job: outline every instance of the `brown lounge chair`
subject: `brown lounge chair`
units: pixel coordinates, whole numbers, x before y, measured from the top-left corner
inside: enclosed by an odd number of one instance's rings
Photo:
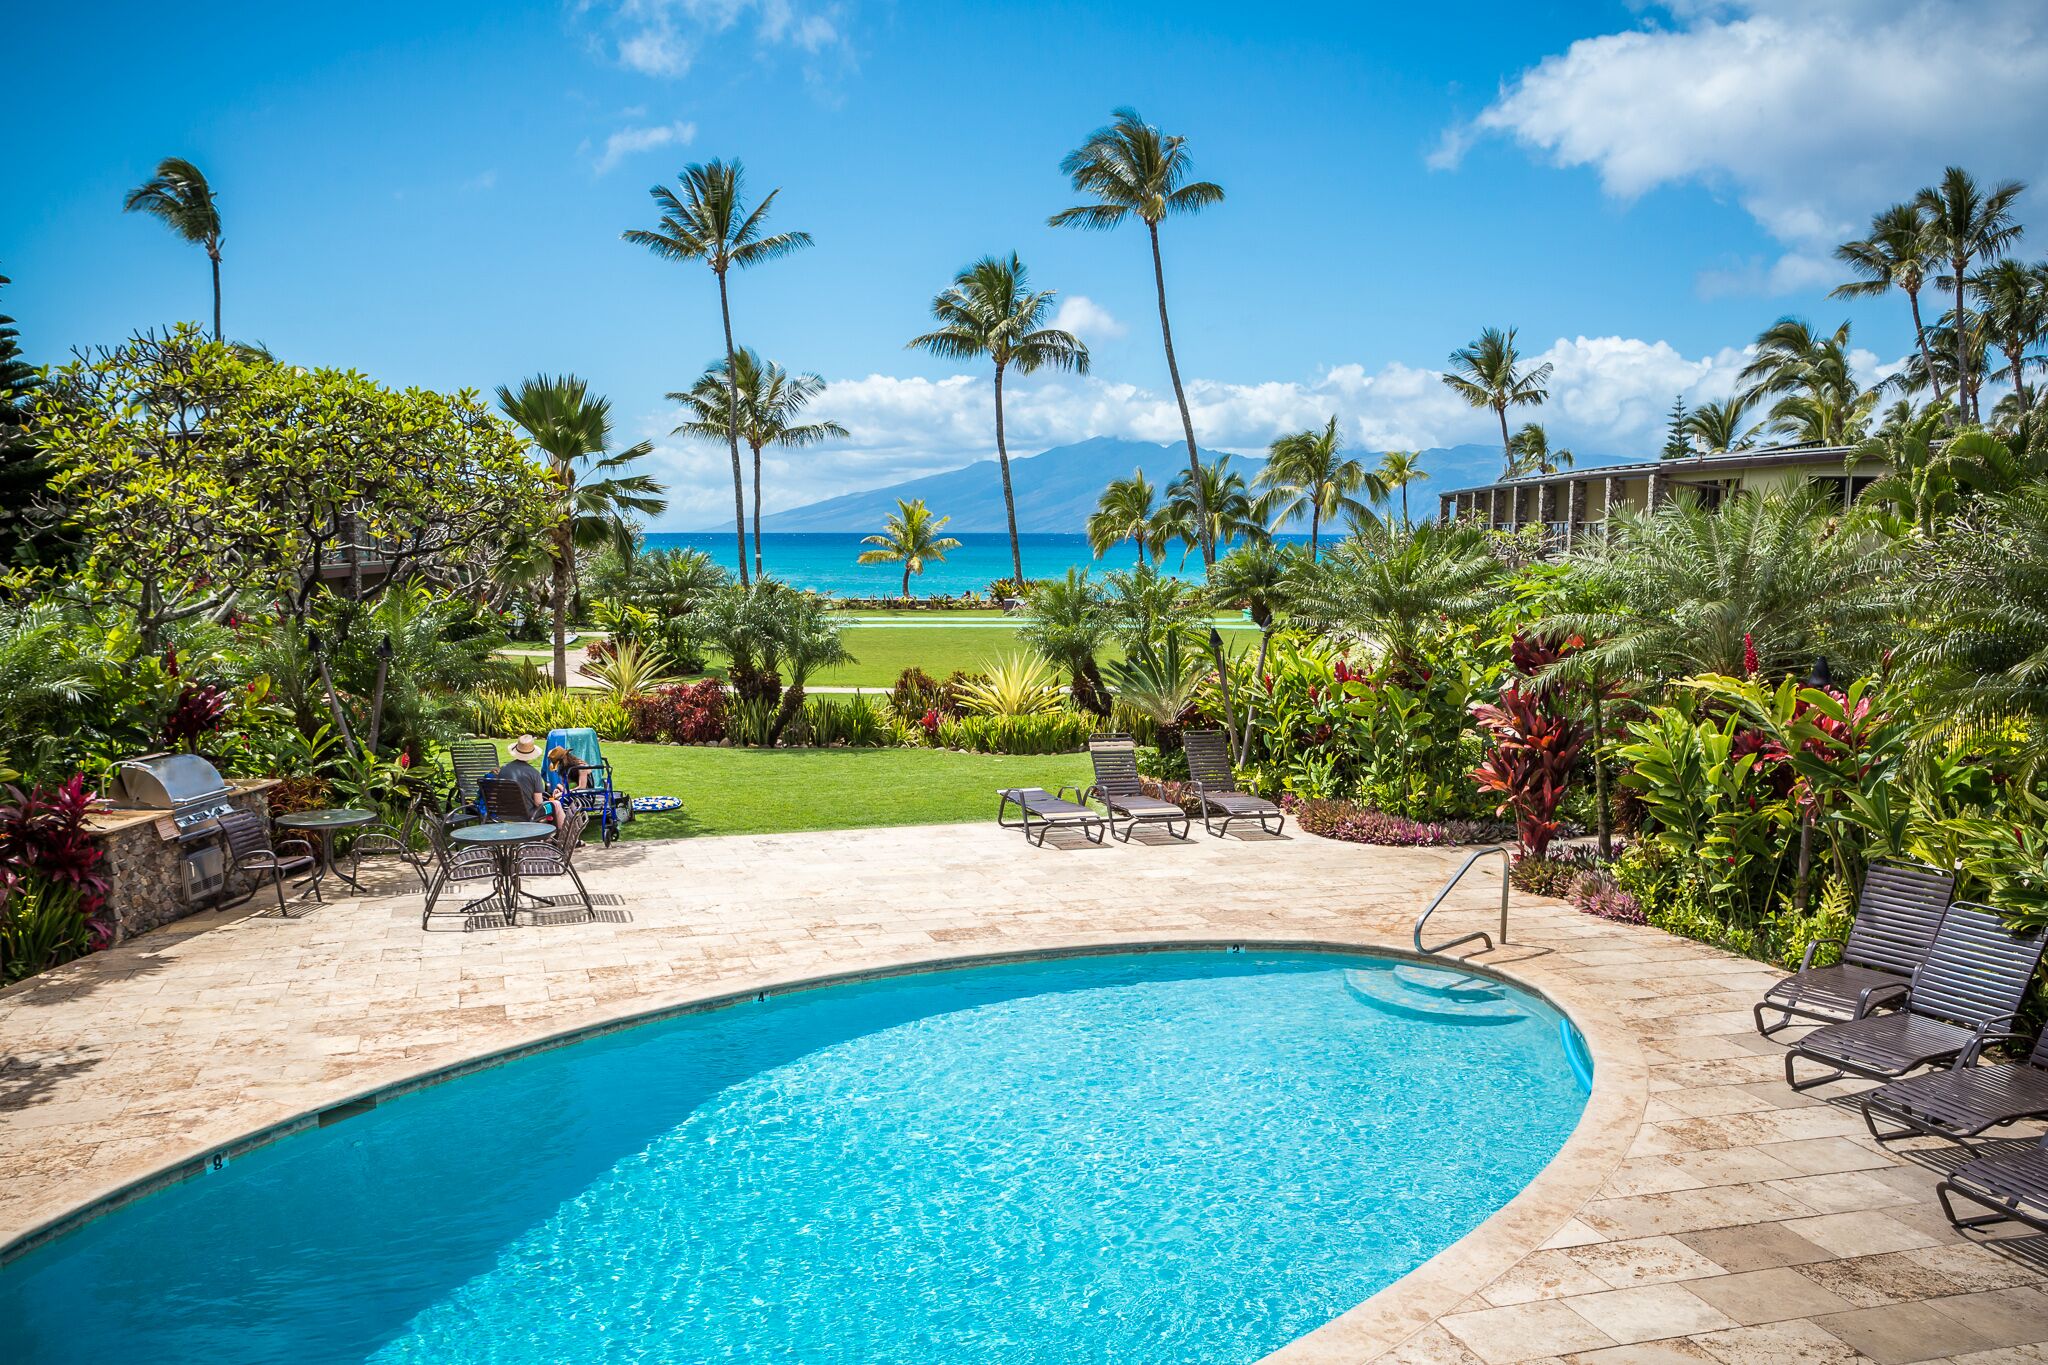
[[[2001,916],[1988,906],[1957,901],[1947,910],[1923,964],[1916,971],[1899,1011],[1823,1026],[1791,1046],[1785,1062],[1787,1084],[1799,1091],[1849,1075],[1890,1082],[1922,1067],[1950,1064],[1980,1051],[1987,1042],[2010,1029],[2043,953],[2043,934],[2017,935],[2006,928]],[[1795,1062],[1802,1057],[1830,1068],[1825,1074],[1802,1081],[1796,1078]]]
[[[1191,833],[1192,818],[1177,804],[1146,794],[1136,765],[1134,740],[1128,735],[1106,734],[1092,737],[1088,746],[1096,780],[1087,794],[1099,800],[1109,812],[1110,831],[1126,842],[1139,823],[1162,823],[1175,838],[1187,839]],[[1125,822],[1119,834],[1117,823],[1120,817]]]
[[[1974,1051],[1965,1054],[1952,1070],[1905,1078],[1864,1094],[1861,1107],[1868,1128],[1880,1142],[1920,1134],[1960,1141],[1981,1135],[1990,1129],[2029,1119],[2048,1117],[2048,1029],[2042,1030],[2027,1060],[1981,1066]],[[1878,1128],[1879,1115],[1902,1126],[1888,1131]]]
[[[1214,730],[1188,731],[1183,737],[1191,781],[1201,802],[1205,831],[1220,838],[1234,819],[1254,819],[1267,834],[1278,834],[1284,826],[1284,812],[1276,805],[1262,798],[1238,790],[1222,733]],[[1212,812],[1222,817],[1220,826],[1212,821]]]
[[[1810,943],[1797,973],[1773,985],[1753,1011],[1757,1029],[1766,1038],[1803,1020],[1826,1023],[1862,1018],[1878,1007],[1896,1005],[1907,989],[1911,975],[1924,959],[1953,894],[1954,874],[1918,864],[1879,862],[1871,864],[1839,964],[1815,968],[1812,961],[1823,940]],[[1777,1023],[1765,1025],[1766,1011],[1781,1015]]]
[[[1946,1217],[1958,1230],[1979,1228],[2011,1221],[2048,1233],[2048,1135],[2037,1144],[2014,1155],[1986,1155],[1973,1159],[1935,1187]],[[1995,1212],[1967,1217],[1959,1216],[1950,1199],[1955,1194]]]
[[[1083,794],[1078,788],[1063,785],[1056,795],[1041,788],[999,789],[998,824],[1005,828],[1021,828],[1028,840],[1042,847],[1047,834],[1055,827],[1078,827],[1092,843],[1101,844],[1109,821],[1083,803]],[[1013,805],[1020,817],[1013,821],[1008,815]]]

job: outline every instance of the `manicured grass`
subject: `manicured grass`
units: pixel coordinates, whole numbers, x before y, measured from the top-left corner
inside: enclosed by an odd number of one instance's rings
[[[971,754],[925,749],[801,749],[763,750],[609,742],[603,745],[619,786],[632,796],[673,795],[684,801],[681,811],[639,815],[624,828],[627,839],[652,839],[993,820],[999,787],[1085,784],[1091,770],[1085,754],[1022,756]]]
[[[907,625],[847,626],[842,637],[857,663],[824,671],[811,680],[814,685],[890,688],[903,669],[915,665],[940,681],[955,670],[979,671],[991,661],[1023,650],[1013,628],[966,625]],[[1257,638],[1255,629],[1245,624],[1222,627],[1232,645]],[[1113,647],[1104,656],[1117,657]]]

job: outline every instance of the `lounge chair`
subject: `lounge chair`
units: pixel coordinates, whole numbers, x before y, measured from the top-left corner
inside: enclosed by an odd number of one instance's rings
[[[1042,847],[1047,833],[1055,827],[1079,827],[1090,842],[1101,844],[1109,821],[1083,803],[1083,795],[1078,788],[1063,785],[1055,795],[1039,788],[999,789],[998,824],[1005,828],[1021,828],[1028,840]],[[1011,820],[1008,813],[1014,805],[1019,818]]]
[[[1922,965],[1916,971],[1899,1011],[1824,1026],[1792,1045],[1785,1059],[1787,1084],[1800,1091],[1849,1075],[1890,1082],[1924,1066],[1948,1065],[1976,1051],[2011,1027],[2042,955],[2044,939],[2040,932],[2023,936],[2010,932],[1995,909],[1970,902],[1954,902],[1946,912]],[[1830,1068],[1826,1074],[1800,1081],[1794,1065],[1801,1057]]]
[[[1191,833],[1191,817],[1178,804],[1146,794],[1136,764],[1134,740],[1128,735],[1108,734],[1091,737],[1089,750],[1096,781],[1087,794],[1099,800],[1108,811],[1111,832],[1127,842],[1138,823],[1162,823],[1175,838],[1187,839]],[[1120,818],[1125,822],[1119,834],[1117,822]]]
[[[1232,820],[1254,819],[1265,833],[1278,834],[1284,826],[1284,811],[1270,801],[1238,790],[1222,732],[1213,730],[1189,731],[1182,736],[1192,782],[1201,803],[1205,830],[1218,838],[1227,831]],[[1212,820],[1212,813],[1222,817],[1220,826]]]
[[[1861,1107],[1868,1128],[1880,1142],[1920,1134],[1962,1141],[1998,1127],[2028,1119],[2048,1117],[2048,1029],[2043,1030],[2025,1061],[1980,1065],[1974,1051],[1964,1054],[1952,1070],[1905,1078],[1864,1094]],[[1880,1115],[1901,1127],[1881,1131],[1876,1120]]]
[[[1870,866],[1847,941],[1817,940],[1808,946],[1798,972],[1772,986],[1753,1011],[1758,1031],[1766,1038],[1802,1020],[1829,1023],[1861,1018],[1880,1006],[1895,1005],[1907,990],[1912,973],[1924,959],[1953,894],[1954,874],[1918,864],[1879,862]],[[1813,957],[1823,942],[1842,942],[1841,962],[1832,966],[1813,967]],[[1782,1016],[1776,1024],[1765,1025],[1766,1011]]]
[[[1936,1185],[1936,1192],[1947,1218],[1958,1230],[1979,1228],[2011,1221],[2048,1233],[2048,1135],[2037,1144],[2016,1154],[1979,1156]],[[1967,1217],[1958,1216],[1950,1196],[1957,1195],[1995,1212]]]

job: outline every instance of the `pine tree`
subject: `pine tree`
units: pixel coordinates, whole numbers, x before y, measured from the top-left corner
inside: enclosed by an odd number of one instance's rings
[[[37,369],[23,358],[12,318],[0,313],[0,567],[54,563],[66,557],[67,545],[62,536],[30,519],[30,515],[43,496],[49,480],[48,468],[26,427],[28,408],[41,382]],[[0,288],[11,282],[0,274]]]
[[[1683,398],[1681,394],[1675,398],[1667,420],[1667,431],[1661,451],[1661,458],[1668,459],[1684,458],[1695,454],[1689,435],[1686,430],[1687,410]]]

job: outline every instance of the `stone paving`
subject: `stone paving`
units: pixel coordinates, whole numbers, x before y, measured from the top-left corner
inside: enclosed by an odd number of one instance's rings
[[[591,1024],[746,988],[933,959],[1096,944],[1180,940],[1302,940],[1407,947],[1411,918],[1462,855],[1452,850],[1377,850],[1298,835],[1064,847],[1039,850],[987,825],[632,843],[581,858],[590,889],[607,900],[602,923],[421,933],[417,887],[388,865],[366,897],[295,905],[296,919],[244,909],[195,917],[0,993],[0,1245],[159,1170],[285,1120],[447,1065]],[[1480,958],[1552,995],[1586,1028],[1602,1073],[1587,1119],[1552,1169],[1484,1227],[1396,1286],[1274,1357],[1298,1363],[1379,1360],[1410,1365],[1956,1361],[1976,1365],[2048,1360],[2048,1258],[2035,1238],[1988,1244],[1958,1238],[1932,1200],[1940,1152],[1881,1152],[1851,1108],[1783,1086],[1779,1045],[1755,1037],[1747,1011],[1774,972],[1654,930],[1595,921],[1558,902],[1516,895],[1511,946]],[[1445,937],[1487,925],[1498,908],[1498,882],[1477,873],[1437,918]]]

